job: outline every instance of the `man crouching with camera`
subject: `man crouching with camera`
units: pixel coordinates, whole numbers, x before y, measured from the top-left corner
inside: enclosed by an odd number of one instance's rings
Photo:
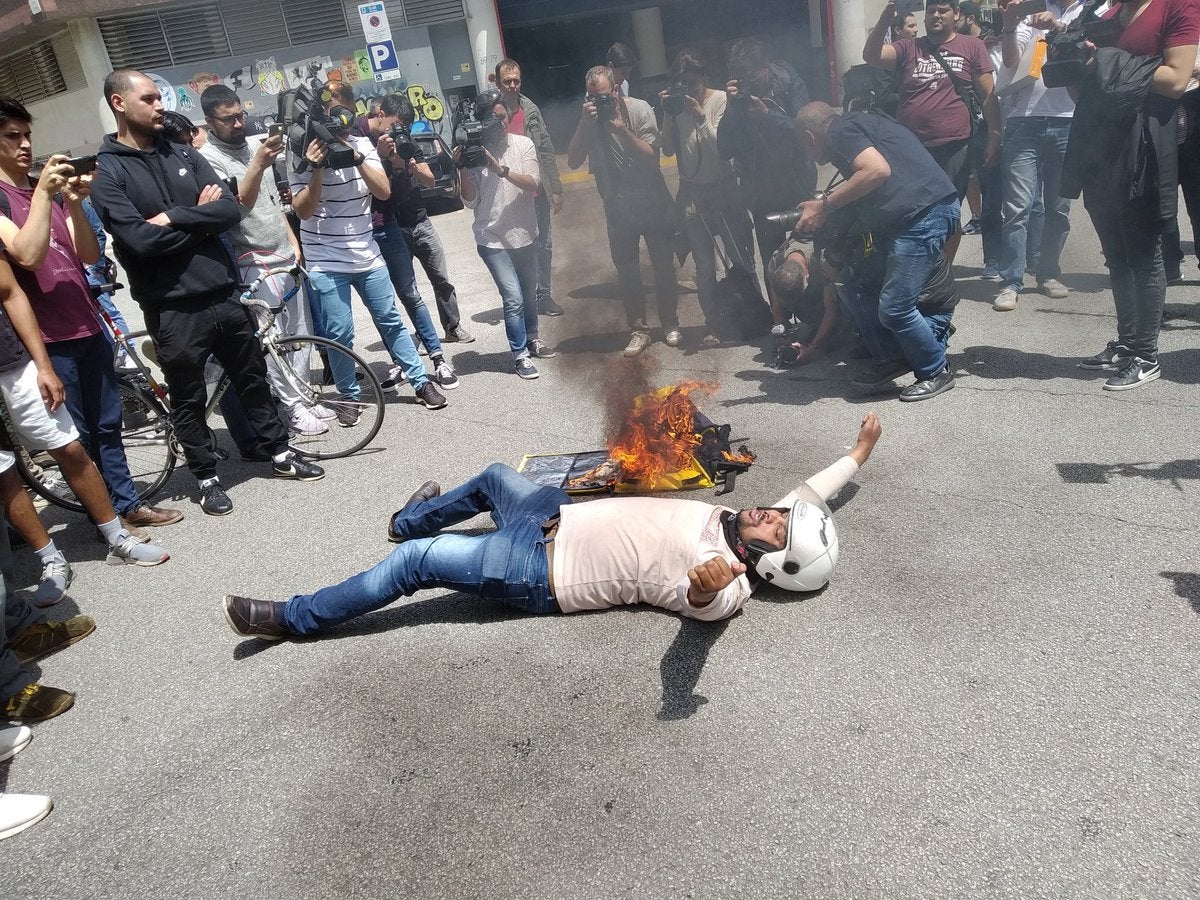
[[[876,246],[887,250],[886,273],[878,301],[878,317],[864,316],[859,326],[873,333],[862,336],[875,357],[872,371],[855,382],[879,387],[912,370],[918,380],[900,392],[901,401],[926,400],[954,387],[954,376],[947,364],[944,345],[918,307],[919,297],[950,235],[956,231],[960,215],[957,191],[947,175],[920,144],[912,132],[887,117],[871,113],[837,113],[828,104],[813,101],[800,110],[795,123],[798,142],[810,159],[819,164],[832,163],[846,180],[838,189],[800,205],[800,217],[794,229],[801,237],[817,233],[833,211],[856,203],[859,220],[872,232]]]
[[[552,358],[558,353],[539,339],[537,292],[537,224],[534,197],[542,185],[534,141],[524,136],[507,133],[508,107],[501,93],[495,89],[482,92],[475,101],[475,120],[463,126],[454,149],[455,164],[465,170],[461,179],[461,197],[466,207],[474,210],[474,234],[479,255],[492,276],[501,294],[506,333],[514,360],[515,373],[525,381],[540,377],[532,358]]]

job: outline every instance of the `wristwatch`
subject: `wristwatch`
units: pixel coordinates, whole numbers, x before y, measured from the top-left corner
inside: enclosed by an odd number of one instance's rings
[[[502,166],[501,165],[500,176],[503,179],[508,179],[510,172],[510,167],[506,165]]]

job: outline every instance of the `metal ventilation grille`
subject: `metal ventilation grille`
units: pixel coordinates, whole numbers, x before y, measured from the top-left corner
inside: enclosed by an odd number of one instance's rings
[[[284,15],[290,44],[294,46],[300,44],[321,42],[348,37],[349,33],[345,9],[341,4],[333,3],[328,0],[286,0],[284,7]]]
[[[158,14],[152,12],[127,16],[101,18],[97,20],[105,46],[114,69],[144,69],[148,70],[171,66],[171,57],[166,38]]]
[[[404,0],[404,9],[408,25],[425,25],[462,19],[466,17],[463,0]]]
[[[65,86],[66,91],[82,90],[88,87],[85,74],[73,40],[69,32],[64,31],[50,39]]]
[[[51,40],[46,39],[27,49],[0,59],[0,94],[18,98],[22,103],[29,104],[67,91],[67,85],[59,66]]]
[[[235,55],[251,54],[288,46],[289,42],[287,30],[279,4],[276,0],[219,0],[219,7],[231,48]]]
[[[181,9],[162,9],[159,14],[170,52],[173,65],[181,65],[205,61],[232,55],[222,18],[216,2]]]

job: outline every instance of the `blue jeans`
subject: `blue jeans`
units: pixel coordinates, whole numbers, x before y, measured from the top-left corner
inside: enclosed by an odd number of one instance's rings
[[[551,219],[552,213],[548,196],[543,189],[535,197],[535,211],[538,230],[538,237],[536,242],[537,254],[537,283],[536,294],[538,303],[552,299],[551,280],[551,270],[553,246],[551,228]]]
[[[310,272],[310,281],[312,306],[320,334],[353,349],[354,332],[350,292],[352,285],[366,306],[393,361],[400,366],[412,387],[416,389],[428,381],[424,367],[399,314],[387,268],[382,266],[365,272],[353,273]],[[339,355],[329,358],[333,377],[340,394],[348,399],[359,399],[360,393],[352,362]]]
[[[442,354],[442,348],[429,311],[417,287],[412,254],[400,225],[394,222],[374,229],[374,238],[379,247],[397,296],[407,312],[415,330],[425,348],[430,355]]]
[[[903,232],[887,242],[888,252],[884,279],[878,302],[878,319],[867,323],[874,329],[877,343],[885,350],[885,359],[899,354],[886,352],[894,347],[906,358],[918,380],[925,380],[941,372],[946,366],[945,348],[936,335],[932,323],[917,309],[917,300],[933,269],[949,236],[957,230],[961,214],[960,201],[954,200],[933,205]],[[871,348],[872,342],[869,338],[866,345]]]
[[[424,588],[446,588],[492,600],[534,614],[558,613],[559,607],[551,595],[547,559],[548,548],[541,524],[572,501],[561,489],[536,486],[509,467],[495,463],[475,478],[440,496],[397,512],[392,519],[392,528],[407,539],[384,560],[369,570],[311,595],[293,596],[284,606],[284,621],[293,634],[310,634],[384,606]],[[484,535],[436,534],[441,530],[487,511],[498,529]]]
[[[526,344],[538,337],[537,278],[536,245],[532,245],[513,250],[477,246],[478,253],[491,274],[501,295],[506,334],[515,360],[530,356]]]
[[[97,466],[105,481],[114,507],[119,515],[125,515],[141,505],[130,471],[121,435],[122,425],[122,408],[119,390],[113,366],[113,346],[106,332],[79,339],[47,343],[46,347],[54,368],[65,388],[67,409],[80,435],[80,441]]]
[[[1023,286],[1027,255],[1037,258],[1036,278],[1039,283],[1061,275],[1060,259],[1070,228],[1070,201],[1059,196],[1062,171],[1071,124],[1071,118],[1017,117],[1006,120],[1002,147],[1003,193],[1003,252],[1000,271],[1004,287],[1020,290]],[[1044,217],[1039,240],[1031,254],[1028,244],[1035,235],[1029,225],[1039,183]]]

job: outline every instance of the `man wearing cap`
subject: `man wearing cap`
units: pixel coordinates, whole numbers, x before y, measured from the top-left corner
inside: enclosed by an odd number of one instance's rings
[[[866,463],[882,431],[875,413],[865,414],[852,451],[801,484],[771,506],[736,510],[693,500],[656,497],[616,497],[575,504],[558,488],[537,486],[506,466],[496,463],[466,483],[444,494],[436,482],[426,482],[391,519],[387,536],[401,545],[378,565],[337,585],[279,603],[227,595],[223,605],[227,621],[238,635],[272,640],[316,633],[426,588],[444,588],[478,596],[533,614],[567,613],[646,603],[698,620],[715,621],[735,615],[763,582],[790,591],[817,591],[828,582],[838,557],[838,539],[827,503]],[[498,530],[470,536],[442,531],[488,511]]]

